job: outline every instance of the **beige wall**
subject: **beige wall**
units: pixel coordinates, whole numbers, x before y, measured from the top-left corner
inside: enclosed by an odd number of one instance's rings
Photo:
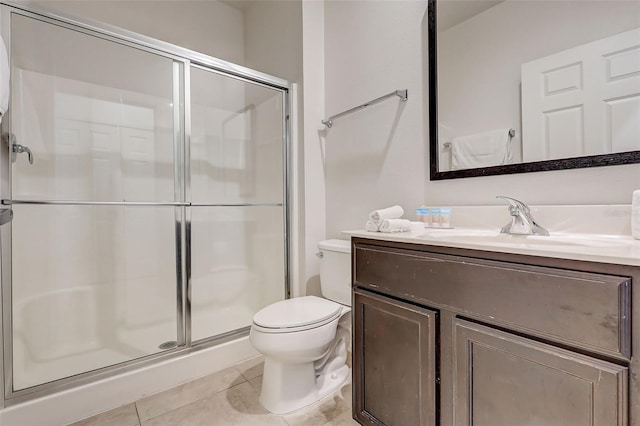
[[[426,164],[425,85],[427,72],[422,59],[427,46],[423,34],[423,19],[426,8],[425,1],[329,1],[325,7],[325,87],[326,115],[332,115],[398,89],[408,89],[409,99],[405,104],[395,98],[336,120],[333,127],[326,131],[325,163],[326,183],[327,234],[331,237],[339,236],[339,230],[363,228],[368,214],[372,209],[399,204],[409,211],[422,203],[427,175]]]
[[[325,6],[323,1],[303,1],[303,17],[304,103],[304,123],[303,144],[304,150],[302,163],[304,172],[301,213],[304,240],[301,245],[300,262],[302,268],[299,289],[299,295],[320,294],[319,269],[319,260],[315,255],[318,251],[318,242],[324,240],[326,236],[325,162],[325,126],[321,124],[325,111],[324,97],[325,93],[325,33],[324,12]]]
[[[302,60],[302,1],[274,0],[270,1],[245,1],[244,13],[245,66],[286,79],[291,82],[301,82],[303,65]]]
[[[224,3],[213,1],[172,0],[164,1],[129,1],[77,0],[73,1],[43,0],[27,1],[20,2],[35,5],[47,9],[112,25],[171,43],[238,64],[244,64],[244,33],[243,12]]]

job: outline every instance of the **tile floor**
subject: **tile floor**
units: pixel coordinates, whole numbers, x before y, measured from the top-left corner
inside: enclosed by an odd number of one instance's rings
[[[221,371],[142,399],[114,410],[74,423],[73,426],[254,426],[340,426],[359,425],[351,417],[351,384],[346,385],[332,395],[313,405],[292,414],[281,416],[270,414],[259,404],[258,399],[262,381],[263,357],[257,357]]]

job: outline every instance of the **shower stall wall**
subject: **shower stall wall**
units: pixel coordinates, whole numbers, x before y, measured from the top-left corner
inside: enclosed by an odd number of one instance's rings
[[[288,295],[288,85],[285,81],[154,40],[121,31],[80,24],[67,19],[4,5],[0,9],[1,34],[9,50],[11,65],[11,96],[9,112],[2,122],[2,203],[13,210],[14,222],[1,228],[2,256],[4,395],[8,402],[44,394],[162,358],[174,356],[247,333],[254,312]]]

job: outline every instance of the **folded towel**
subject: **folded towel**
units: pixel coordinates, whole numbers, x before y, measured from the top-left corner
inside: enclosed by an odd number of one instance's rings
[[[379,230],[379,225],[369,220],[366,224],[365,229],[370,232],[378,232]]]
[[[451,152],[452,170],[475,168],[501,165],[510,163],[512,159],[512,155],[509,143],[511,139],[509,135],[509,129],[498,129],[482,133],[461,137],[454,137],[451,143]]]
[[[397,219],[403,216],[404,212],[401,206],[396,205],[391,207],[372,211],[369,216],[369,220],[373,222],[378,226],[386,219]]]
[[[379,228],[379,232],[391,233],[400,232],[406,232],[411,230],[411,221],[404,219],[387,219],[383,220]]]

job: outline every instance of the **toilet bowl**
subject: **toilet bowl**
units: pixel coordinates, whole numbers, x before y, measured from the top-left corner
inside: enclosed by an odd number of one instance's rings
[[[311,296],[300,297],[277,302],[262,309],[254,315],[250,335],[251,345],[265,356],[264,370],[260,403],[269,411],[275,414],[285,414],[314,403],[341,387],[350,378],[350,368],[346,365],[347,353],[350,343],[350,333],[345,327],[338,327],[341,318],[350,311],[350,242],[341,240],[330,240],[319,243],[321,258],[321,285],[323,296],[328,297],[333,296],[334,300]]]

